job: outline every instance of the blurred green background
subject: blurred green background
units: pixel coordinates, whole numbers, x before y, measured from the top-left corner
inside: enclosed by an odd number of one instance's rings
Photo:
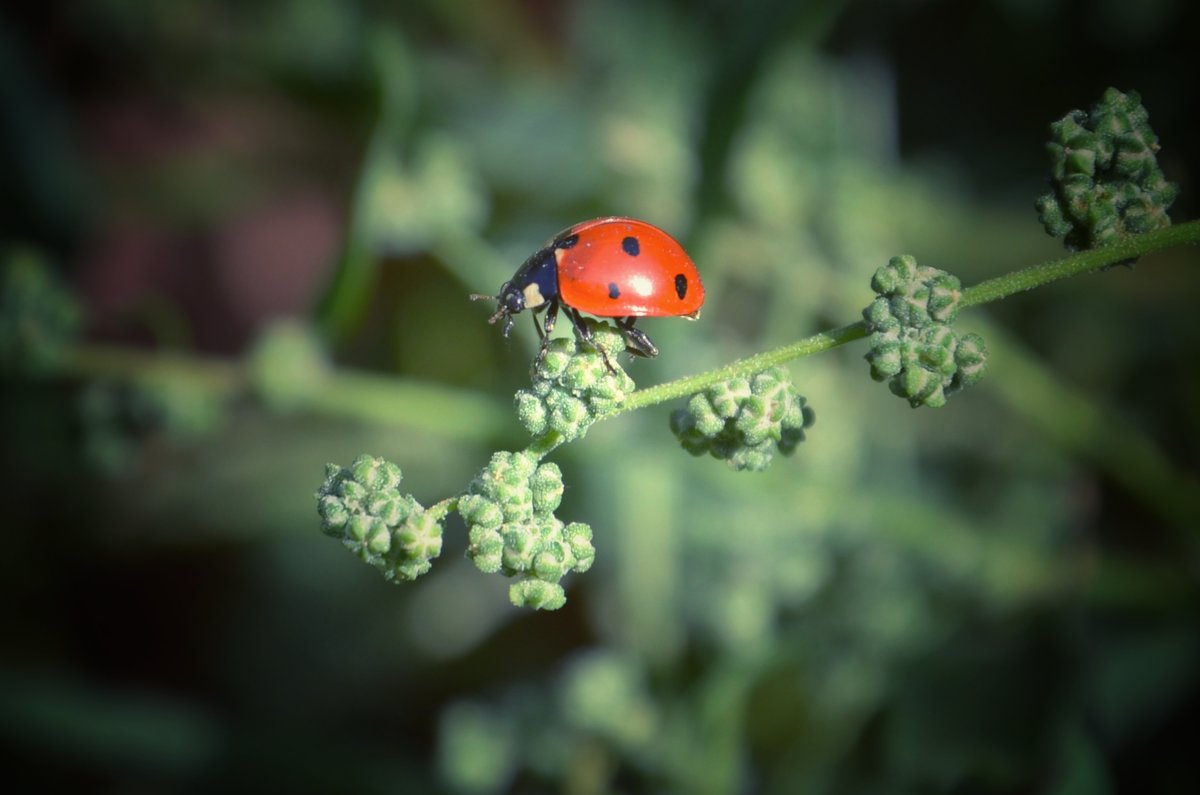
[[[645,322],[663,354],[630,370],[646,386],[852,321],[870,300],[869,275],[896,253],[957,273],[966,284],[1062,254],[1037,223],[1031,202],[1044,187],[1046,125],[1112,86],[1140,91],[1163,145],[1162,168],[1183,189],[1173,217],[1196,218],[1196,4],[1181,2],[815,2],[466,0],[166,2],[9,3],[0,20],[1,194],[5,265],[39,263],[67,283],[81,305],[83,344],[47,371],[0,376],[3,655],[0,659],[0,760],[22,791],[552,792],[1009,793],[1195,792],[1200,698],[1200,402],[1197,252],[1183,249],[968,312],[960,322],[989,341],[991,376],[941,409],[915,411],[869,380],[861,343],[789,367],[818,416],[807,443],[757,476],[681,452],[660,406],[607,422],[553,455],[568,485],[560,517],[593,525],[597,566],[567,580],[569,604],[554,614],[512,609],[503,580],[472,569],[459,522],[429,576],[395,588],[319,533],[313,497],[325,464],[368,452],[394,460],[425,505],[462,490],[493,451],[526,444],[509,403],[526,378],[536,339],[523,318],[507,345],[467,293],[492,293],[543,240],[572,222],[609,213],[644,217],[681,237],[701,269],[710,296],[700,323]],[[314,333],[338,365],[371,374],[323,403],[304,390],[320,373]]]

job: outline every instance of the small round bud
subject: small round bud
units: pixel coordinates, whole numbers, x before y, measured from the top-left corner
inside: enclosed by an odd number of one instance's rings
[[[564,490],[561,471],[557,465],[552,463],[543,463],[538,467],[530,481],[534,512],[538,514],[552,514],[559,506]]]
[[[575,340],[568,338],[556,338],[551,340],[544,355],[536,370],[536,376],[546,381],[553,381],[563,376],[576,355],[576,349]]]
[[[589,318],[585,320],[591,330],[595,347],[613,359],[625,351],[626,347],[625,337],[616,328],[605,322]]]
[[[494,573],[499,571],[502,565],[505,544],[504,539],[498,531],[475,526],[469,530],[467,555],[478,569],[485,573]]]
[[[962,294],[960,280],[947,272],[926,266],[919,266],[912,255],[891,257],[888,263],[877,270],[872,279],[872,289],[880,296],[864,312],[864,317],[875,329],[880,329],[891,320],[905,327],[920,327],[934,322],[949,323],[955,319]]]
[[[322,531],[330,535],[339,535],[349,520],[351,515],[342,500],[332,495],[326,495],[319,498],[318,509],[322,519]]]
[[[537,537],[535,527],[527,524],[510,523],[505,526],[505,530],[501,534],[504,545],[502,556],[502,566],[506,574],[512,575],[530,570],[533,565],[534,557],[539,553],[541,546]]]
[[[469,525],[480,527],[487,530],[496,530],[504,523],[504,515],[498,503],[484,496],[476,494],[470,494],[460,497],[458,504],[458,512]]]
[[[423,511],[406,521],[397,528],[394,537],[406,550],[410,556],[417,559],[427,561],[440,555],[443,542],[441,525]]]
[[[561,377],[561,382],[563,386],[573,392],[580,392],[589,390],[600,380],[604,368],[598,365],[592,357],[577,357],[573,358]]]
[[[707,397],[712,409],[712,413],[723,420],[730,419],[736,417],[743,403],[751,394],[750,381],[744,378],[736,378],[729,381],[720,383],[708,390]]]
[[[595,550],[592,544],[592,530],[589,525],[578,522],[571,522],[563,529],[562,536],[565,542],[569,545],[574,561],[572,568],[576,571],[582,573],[588,571],[595,559]]]
[[[957,368],[950,390],[955,392],[973,384],[982,378],[986,368],[987,356],[987,350],[983,339],[979,334],[971,333],[961,338],[954,352],[955,363]]]
[[[556,582],[566,574],[570,565],[573,561],[570,556],[570,548],[560,544],[549,545],[537,554],[532,562],[532,572],[536,578],[549,582]]]
[[[522,579],[510,585],[509,592],[510,599],[513,605],[519,607],[529,607],[534,609],[557,610],[565,604],[566,598],[564,589],[559,584],[537,579]]]
[[[394,464],[384,459],[361,454],[351,465],[352,474],[355,482],[370,490],[387,489],[395,489],[401,481],[401,473],[399,468]]]
[[[518,418],[522,425],[534,436],[544,433],[547,427],[548,413],[544,402],[536,394],[521,389],[516,395],[515,400]]]
[[[583,401],[564,391],[554,391],[547,397],[546,404],[549,410],[549,426],[569,440],[580,438],[584,434],[592,419],[587,406]]]
[[[373,515],[378,517],[389,526],[395,526],[407,519],[410,512],[410,508],[405,499],[397,492],[390,490],[379,490],[372,493],[367,506],[367,511]]]

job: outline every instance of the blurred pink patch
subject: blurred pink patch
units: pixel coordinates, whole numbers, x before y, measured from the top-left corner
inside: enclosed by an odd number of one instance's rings
[[[215,234],[212,266],[224,303],[237,320],[257,325],[264,320],[284,315],[308,314],[336,254],[342,232],[337,209],[327,198],[312,190],[249,209],[238,217],[229,219]]]

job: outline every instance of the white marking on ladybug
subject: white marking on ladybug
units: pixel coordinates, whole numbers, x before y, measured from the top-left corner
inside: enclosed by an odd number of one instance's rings
[[[526,308],[530,309],[538,307],[545,303],[545,299],[541,292],[537,282],[532,282],[523,289],[523,294]]]

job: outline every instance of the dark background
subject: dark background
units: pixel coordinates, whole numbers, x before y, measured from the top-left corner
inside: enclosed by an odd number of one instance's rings
[[[630,368],[641,386],[703,369],[858,318],[873,271],[897,253],[955,272],[968,284],[1064,253],[1038,226],[1032,200],[1045,189],[1047,124],[1112,87],[1140,92],[1163,148],[1159,163],[1181,189],[1172,217],[1196,217],[1195,4],[1182,2],[593,2],[173,2],[10,3],[0,18],[0,217],[5,263],[34,261],[67,284],[81,311],[80,340],[48,370],[2,375],[0,753],[9,779],[32,791],[647,792],[1011,793],[1194,792],[1200,667],[1197,254],[1188,248],[1009,299],[962,316],[992,350],[990,377],[938,410],[912,410],[868,379],[861,343],[789,365],[819,419],[798,452],[757,476],[679,451],[662,405],[605,423],[554,455],[568,487],[560,516],[594,527],[597,566],[567,580],[569,604],[554,614],[511,609],[504,582],[463,561],[464,529],[455,519],[429,576],[393,587],[320,535],[312,497],[326,464],[369,452],[398,462],[415,497],[426,505],[463,490],[493,450],[524,446],[509,396],[524,384],[535,338],[523,317],[508,345],[467,293],[492,293],[543,240],[576,220],[615,213],[647,218],[683,239],[703,273],[710,298],[700,323],[646,322],[663,355]],[[311,399],[315,339],[338,365],[379,375],[322,404]]]

